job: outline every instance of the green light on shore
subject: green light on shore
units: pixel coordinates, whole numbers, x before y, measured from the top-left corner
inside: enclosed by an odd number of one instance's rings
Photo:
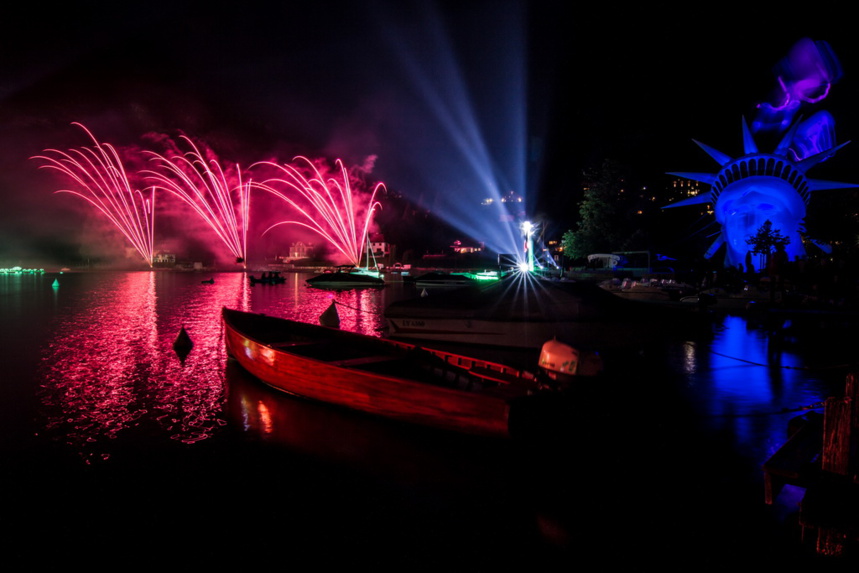
[[[499,280],[499,273],[496,271],[484,271],[480,272],[474,273],[469,272],[457,273],[450,273],[453,275],[460,275],[468,277],[475,280],[482,281],[492,281]]]
[[[19,266],[8,268],[0,268],[0,274],[41,274],[45,272],[44,269],[35,269],[23,268]]]

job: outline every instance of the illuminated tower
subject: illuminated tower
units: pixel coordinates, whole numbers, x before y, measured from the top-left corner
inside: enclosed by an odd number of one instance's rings
[[[713,203],[716,220],[721,226],[720,234],[706,252],[705,257],[710,258],[725,246],[724,265],[735,267],[744,263],[746,255],[751,248],[746,241],[767,221],[772,222],[772,228],[791,240],[785,249],[791,261],[806,254],[801,235],[807,206],[814,191],[859,187],[855,184],[810,179],[805,175],[809,169],[831,157],[846,144],[834,145],[834,122],[827,112],[819,112],[806,121],[795,123],[786,133],[772,153],[760,153],[744,118],[742,123],[744,148],[744,155],[734,158],[696,141],[720,166],[720,170],[714,174],[706,173],[674,172],[670,174],[701,182],[710,186],[710,191],[665,207],[676,207],[707,203]]]
[[[531,222],[526,220],[521,225],[521,229],[525,240],[524,247],[524,260],[522,264],[522,270],[533,271],[535,267],[534,260],[533,236],[536,230],[535,226]]]

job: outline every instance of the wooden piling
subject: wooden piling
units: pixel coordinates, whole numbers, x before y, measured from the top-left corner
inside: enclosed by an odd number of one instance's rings
[[[853,406],[853,400],[846,396],[842,398],[830,397],[825,401],[823,438],[821,462],[822,471],[841,476],[846,476],[849,470],[850,456],[850,444],[852,429],[851,421]]]
[[[856,512],[859,505],[859,492],[856,468],[857,414],[857,393],[859,386],[855,373],[847,375],[844,397],[829,397],[825,403],[820,461],[820,476],[808,487],[800,505],[800,524],[803,529],[803,538],[807,533],[816,532],[816,550],[820,555],[842,556],[851,542],[859,541],[859,517]]]
[[[849,546],[859,541],[859,464],[857,460],[857,444],[859,440],[859,379],[854,372],[846,376],[845,391],[843,397],[830,397],[825,402],[822,424],[818,423],[820,415],[816,417],[802,416],[801,422],[788,439],[764,464],[765,502],[772,505],[783,485],[795,485],[806,490],[800,505],[799,518],[802,540],[813,539],[817,553],[830,556],[842,556]]]

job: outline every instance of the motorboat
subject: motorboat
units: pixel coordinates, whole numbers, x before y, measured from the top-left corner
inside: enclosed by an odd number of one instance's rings
[[[772,293],[768,290],[752,284],[745,284],[741,290],[729,290],[722,287],[713,287],[702,290],[694,295],[682,297],[679,302],[699,305],[713,310],[736,311],[748,310],[758,305],[767,305],[771,303],[782,303],[785,298],[784,293],[777,291]]]
[[[470,274],[462,273],[439,271],[430,271],[428,272],[408,279],[404,282],[412,282],[417,288],[436,287],[457,287],[471,285],[477,281]]]
[[[557,281],[538,278],[522,272],[500,280],[392,303],[383,311],[388,325],[388,337],[398,339],[523,348],[539,348],[544,341],[556,337],[578,347],[601,349],[632,346],[652,340],[661,335],[674,335],[688,331],[689,325],[700,320],[684,306],[666,308],[620,298],[591,282]]]
[[[384,287],[386,283],[380,272],[354,267],[356,268],[339,268],[332,272],[325,272],[306,280],[307,284],[312,287],[331,289],[335,289],[369,287]]]
[[[678,302],[684,297],[694,295],[698,290],[695,286],[672,279],[647,278],[643,279],[620,278],[613,278],[598,283],[600,287],[617,296],[632,300],[655,302]]]

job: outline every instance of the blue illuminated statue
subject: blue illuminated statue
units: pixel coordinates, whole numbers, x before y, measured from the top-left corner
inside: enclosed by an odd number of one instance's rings
[[[805,175],[809,169],[834,155],[846,143],[836,146],[830,144],[834,141],[831,115],[822,111],[805,122],[794,124],[772,153],[759,152],[747,124],[743,119],[744,155],[736,159],[696,141],[721,167],[715,174],[703,173],[675,172],[671,174],[709,184],[710,192],[667,206],[675,207],[712,202],[716,220],[721,226],[721,233],[705,254],[709,259],[725,246],[725,267],[742,265],[751,247],[745,240],[754,235],[768,220],[772,223],[772,227],[790,240],[786,248],[790,260],[805,257],[805,249],[802,238],[804,220],[807,206],[813,191],[859,187],[855,184],[810,179]]]
[[[840,76],[840,69],[834,55],[824,42],[800,41],[777,69],[780,89],[778,105],[762,104],[757,106],[759,115],[753,124],[756,131],[787,130],[774,150],[769,153],[759,151],[747,122],[742,122],[744,155],[734,158],[696,141],[721,167],[715,174],[676,172],[671,174],[705,183],[710,186],[710,192],[667,206],[674,207],[707,203],[713,204],[716,221],[721,225],[721,232],[705,254],[708,259],[725,247],[724,265],[734,267],[743,265],[751,248],[747,241],[769,220],[773,230],[790,239],[785,249],[791,261],[806,255],[802,237],[807,204],[815,191],[859,187],[855,184],[810,179],[805,175],[809,169],[830,158],[845,144],[835,145],[834,120],[828,112],[817,112],[805,121],[791,121],[801,104],[817,103],[825,97],[834,81]]]

